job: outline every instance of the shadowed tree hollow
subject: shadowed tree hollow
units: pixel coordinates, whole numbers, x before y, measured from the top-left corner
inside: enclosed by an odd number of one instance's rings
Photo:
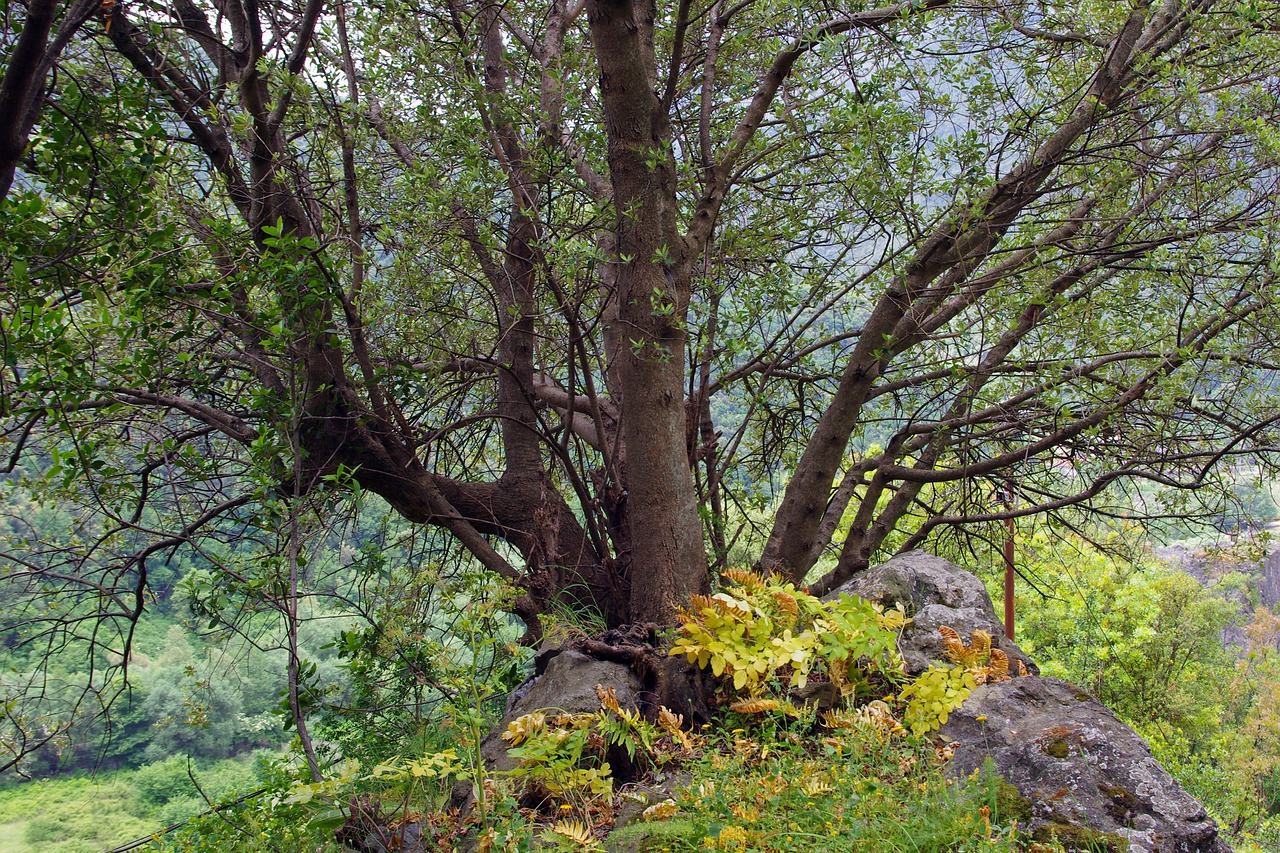
[[[83,506],[94,532],[54,553],[11,547],[2,570],[7,586],[93,601],[92,618],[135,618],[149,599],[149,571],[176,551],[228,536],[270,500],[375,493],[406,521],[436,528],[521,592],[511,607],[531,626],[551,606],[593,607],[610,623],[664,621],[734,553],[825,591],[887,552],[984,531],[1007,517],[1115,507],[1114,489],[1139,481],[1170,490],[1197,488],[1234,463],[1268,464],[1276,436],[1279,10],[1261,2],[827,2],[294,2],[218,0],[107,4],[12,3],[5,20],[0,403],[3,459],[16,482]],[[1155,514],[1181,511],[1171,499],[1137,504]]]

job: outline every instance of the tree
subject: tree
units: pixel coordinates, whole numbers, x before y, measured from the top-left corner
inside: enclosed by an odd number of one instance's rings
[[[258,504],[346,490],[377,494],[407,521],[437,528],[524,594],[512,607],[531,626],[553,604],[596,607],[612,623],[668,620],[674,603],[703,588],[737,540],[751,542],[759,565],[802,581],[827,553],[821,591],[868,566],[897,530],[906,549],[1011,517],[1083,507],[1118,513],[1113,486],[1134,480],[1191,489],[1237,457],[1268,465],[1274,445],[1278,110],[1276,5],[1242,1],[824,3],[578,0],[358,4],[179,0],[171,6],[106,4],[57,55],[46,104],[4,206],[3,412],[11,469],[29,457],[27,485],[86,506],[103,530],[50,564],[12,559],[5,582],[28,597],[78,594],[96,617],[130,620],[145,606],[148,564],[179,548],[204,548],[251,522]],[[46,5],[33,2],[6,24],[10,73]]]

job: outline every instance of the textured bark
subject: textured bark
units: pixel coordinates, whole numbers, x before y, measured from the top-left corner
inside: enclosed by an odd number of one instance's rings
[[[6,198],[11,189],[17,166],[24,154],[33,128],[43,107],[46,80],[61,51],[97,4],[91,0],[78,0],[72,3],[53,42],[48,41],[59,9],[56,0],[31,0],[27,4],[27,13],[0,83],[0,200]]]
[[[666,621],[675,604],[707,586],[706,554],[685,443],[684,373],[686,353],[685,317],[690,296],[690,257],[676,226],[676,205],[669,119],[655,91],[657,72],[653,45],[654,3],[597,2],[587,5],[591,36],[600,67],[600,83],[609,140],[608,159],[616,213],[616,317],[622,339],[618,372],[623,402],[622,439],[626,447],[625,489],[633,534],[630,578],[632,620]]]

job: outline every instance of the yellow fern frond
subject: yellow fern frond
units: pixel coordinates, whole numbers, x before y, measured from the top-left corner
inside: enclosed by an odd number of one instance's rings
[[[724,578],[744,589],[753,590],[761,590],[765,585],[765,581],[757,574],[749,570],[735,567],[726,568],[721,574]]]
[[[799,618],[799,606],[795,597],[783,591],[775,591],[772,596],[781,609],[787,613],[794,619]]]
[[[696,614],[700,614],[703,609],[710,608],[714,608],[714,603],[709,595],[696,594],[691,596],[690,601],[690,605],[688,610],[681,610],[681,617],[683,622],[693,622],[698,621]]]
[[[740,713],[749,714],[757,714],[773,712],[780,712],[795,717],[800,715],[800,711],[791,703],[784,700],[765,698],[749,698],[737,700],[729,705],[730,710]]]
[[[621,714],[622,712],[616,694],[616,690],[613,686],[606,688],[602,685],[596,684],[595,691],[597,696],[601,704],[602,708]]]
[[[971,640],[970,645],[973,653],[976,657],[979,660],[990,655],[992,647],[992,639],[989,633],[980,629],[975,629],[971,634]]]
[[[900,729],[900,725],[893,715],[889,705],[881,700],[874,700],[855,711],[842,710],[825,712],[822,718],[822,723],[826,728],[839,729],[875,730],[881,732],[890,732]]]
[[[857,718],[861,723],[870,724],[880,729],[891,730],[897,723],[888,704],[881,700],[873,700],[866,705],[857,712]]]
[[[988,665],[988,683],[994,683],[1009,680],[1009,660],[1006,654],[1002,651],[998,649],[991,649],[990,654],[990,662]]]
[[[572,819],[558,821],[547,829],[549,833],[569,840],[588,848],[598,848],[598,842],[595,838],[591,827],[581,820]]]
[[[657,719],[659,726],[669,734],[675,735],[677,733],[683,731],[683,716],[675,713],[671,711],[664,706],[660,706]]]
[[[848,660],[836,658],[828,661],[828,675],[832,684],[836,685],[843,696],[847,696],[855,690],[856,685],[852,683],[848,677]]]
[[[997,650],[993,650],[991,633],[977,628],[970,635],[970,642],[966,644],[955,630],[948,626],[939,626],[945,656],[951,662],[973,672],[979,683],[985,683],[993,673],[987,671],[993,655]]]
[[[648,821],[652,821],[668,819],[678,813],[679,808],[673,799],[667,799],[663,801],[650,806],[643,811],[642,816],[643,820]]]
[[[937,629],[943,638],[942,642],[945,655],[950,662],[963,665],[970,650],[961,640],[959,634],[951,626],[942,625]]]
[[[1021,660],[1015,660],[1015,668],[1016,675],[1020,677],[1029,675],[1029,672],[1024,664]]]
[[[831,791],[835,788],[830,782],[821,779],[813,778],[809,778],[804,781],[801,786],[801,791],[811,798]]]
[[[683,729],[684,720],[682,715],[675,714],[664,706],[659,706],[657,721],[660,728],[668,734],[673,740],[687,750],[693,746],[690,736]]]
[[[761,698],[749,698],[735,701],[729,706],[731,711],[748,714],[759,714],[779,710],[782,704],[781,700]]]
[[[830,729],[852,729],[857,727],[858,723],[858,717],[854,713],[843,710],[829,710],[822,715],[821,722],[824,727]]]

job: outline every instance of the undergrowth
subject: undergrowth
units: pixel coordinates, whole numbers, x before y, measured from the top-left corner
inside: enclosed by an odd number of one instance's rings
[[[769,851],[802,853],[867,849],[881,851],[1022,851],[1016,817],[999,813],[995,778],[978,776],[962,787],[950,782],[943,771],[948,751],[925,740],[872,729],[838,729],[814,737],[806,720],[781,729],[743,718],[741,725],[707,735],[700,755],[691,765],[691,784],[674,799],[677,810],[669,819],[682,830],[666,837],[663,848],[672,851]]]
[[[1001,814],[994,780],[977,777],[958,785],[943,773],[950,749],[931,734],[977,683],[1009,677],[1008,664],[980,631],[967,644],[952,632],[946,639],[951,663],[933,667],[915,679],[905,676],[895,643],[906,616],[848,597],[825,603],[779,579],[732,570],[718,594],[694,598],[669,649],[716,675],[717,721],[694,733],[665,707],[643,714],[621,705],[611,688],[597,687],[600,707],[589,713],[544,708],[511,721],[502,736],[516,767],[504,773],[487,772],[478,757],[478,700],[438,732],[454,736],[454,744],[365,766],[349,754],[317,783],[281,768],[274,795],[193,822],[161,846],[171,851],[339,850],[377,843],[386,848],[497,851],[563,850],[732,851],[1011,851],[1055,849],[1022,842],[1016,816]],[[621,786],[614,771],[622,764],[631,782]],[[662,788],[661,778],[689,780]]]

